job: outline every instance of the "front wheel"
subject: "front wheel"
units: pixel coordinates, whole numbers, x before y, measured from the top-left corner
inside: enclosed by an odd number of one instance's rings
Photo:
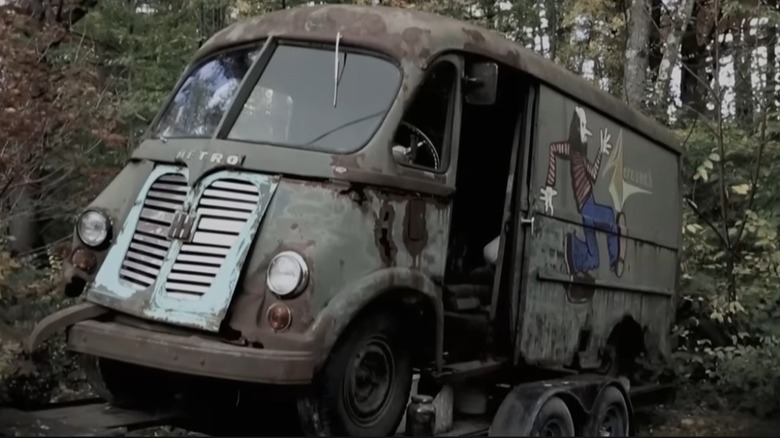
[[[407,338],[398,317],[385,313],[373,313],[364,315],[350,325],[333,350],[324,368],[318,376],[315,383],[298,400],[299,415],[304,432],[308,435],[329,436],[335,435],[348,436],[394,436],[407,404],[412,381],[412,366],[410,350],[404,342]]]

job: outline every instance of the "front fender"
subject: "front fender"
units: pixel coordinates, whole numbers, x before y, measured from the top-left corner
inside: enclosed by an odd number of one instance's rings
[[[28,353],[32,353],[46,340],[58,332],[82,321],[99,317],[109,312],[108,309],[89,302],[85,302],[58,311],[47,316],[37,323],[28,337],[25,341],[24,349]]]
[[[319,313],[311,327],[312,337],[317,340],[319,352],[315,366],[319,368],[324,364],[331,350],[347,326],[362,309],[381,296],[399,291],[406,291],[411,290],[423,294],[433,306],[436,318],[436,367],[441,370],[443,363],[443,328],[444,314],[441,296],[441,289],[432,282],[430,278],[419,271],[406,268],[393,267],[376,271],[341,290]]]

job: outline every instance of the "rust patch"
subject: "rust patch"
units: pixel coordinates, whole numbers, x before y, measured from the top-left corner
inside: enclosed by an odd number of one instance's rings
[[[482,32],[478,31],[479,30],[473,29],[463,28],[463,32],[466,36],[469,42],[475,44],[481,45],[485,44],[486,40]]]
[[[365,206],[368,199],[364,186],[359,184],[352,184],[345,189],[340,191],[339,194],[349,196],[351,200],[357,204],[357,206],[361,208]]]
[[[426,202],[421,199],[418,198],[410,200],[406,203],[404,221],[404,234],[403,238],[404,246],[412,257],[413,261],[412,268],[419,268],[422,253],[427,244],[428,239],[426,215]]]
[[[425,29],[418,27],[410,27],[403,30],[401,36],[406,52],[412,53],[421,59],[427,59],[431,54],[430,45],[426,43],[430,40],[431,32],[429,29]]]
[[[376,247],[378,248],[380,257],[385,267],[390,267],[395,265],[395,259],[397,252],[397,248],[393,240],[392,233],[392,229],[395,217],[395,212],[391,204],[387,201],[383,201],[382,205],[377,216],[375,216],[375,223],[374,234]]]

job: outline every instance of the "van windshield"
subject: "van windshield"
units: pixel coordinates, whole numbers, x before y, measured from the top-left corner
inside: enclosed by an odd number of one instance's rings
[[[336,153],[348,153],[359,149],[367,143],[378,127],[392,103],[400,86],[401,72],[396,65],[379,57],[340,50],[338,83],[335,87],[335,48],[320,48],[285,45],[280,45],[275,50],[253,91],[245,103],[229,135],[229,139],[294,147]],[[334,107],[334,88],[338,91]]]
[[[209,58],[194,69],[190,75],[182,84],[154,131],[154,136],[166,138],[208,138],[213,136],[223,115],[232,103],[241,81],[261,51],[260,46],[230,50]]]

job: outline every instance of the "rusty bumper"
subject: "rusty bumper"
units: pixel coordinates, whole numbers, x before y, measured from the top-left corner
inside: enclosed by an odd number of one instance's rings
[[[260,349],[226,344],[218,341],[195,336],[187,336],[149,331],[117,323],[88,320],[73,325],[68,336],[68,349],[77,352],[174,372],[248,382],[275,384],[305,384],[311,382],[314,371],[314,357],[311,353]]]
[[[31,333],[25,342],[24,348],[28,353],[32,353],[49,338],[58,332],[67,328],[81,321],[96,318],[108,313],[108,309],[91,303],[81,303],[58,311],[42,319],[33,329]]]

